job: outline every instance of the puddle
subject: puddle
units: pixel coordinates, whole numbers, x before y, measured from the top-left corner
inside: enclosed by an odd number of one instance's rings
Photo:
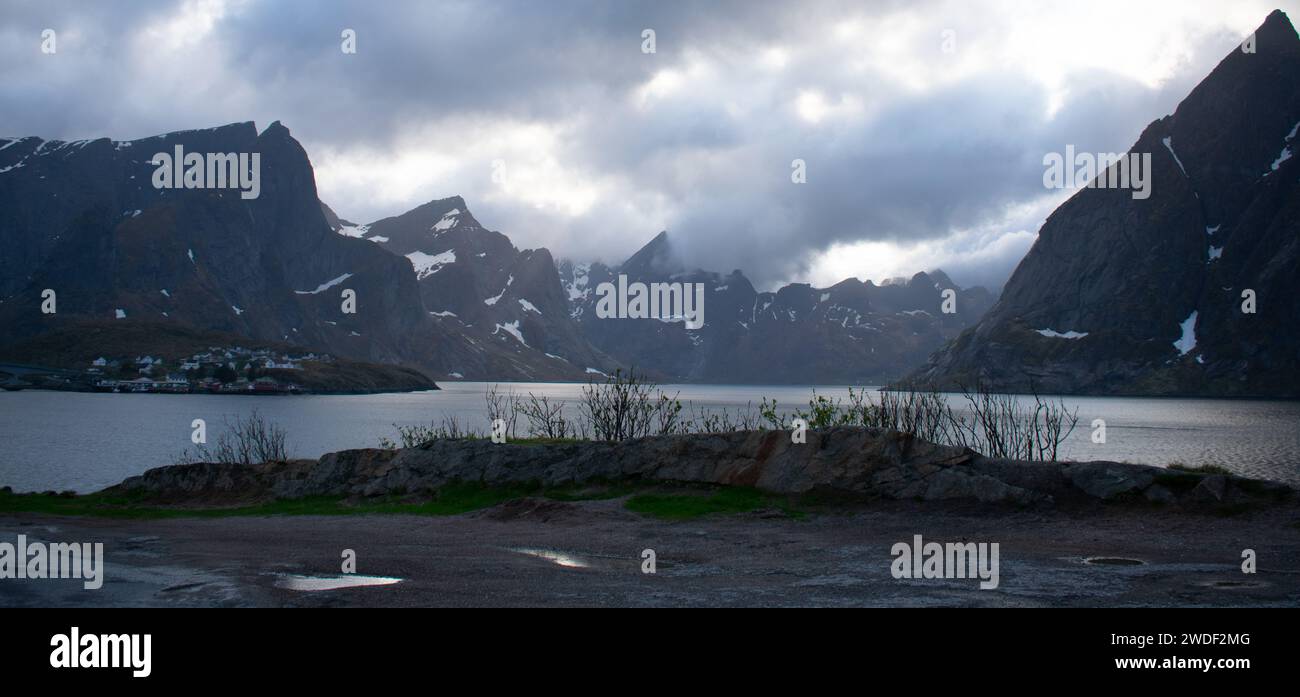
[[[1094,556],[1096,557],[1088,557],[1083,560],[1083,563],[1091,565],[1126,566],[1131,566],[1146,565],[1145,561],[1130,558],[1116,557]]]
[[[371,576],[348,574],[333,576],[307,576],[287,574],[282,574],[276,581],[274,585],[279,588],[309,592],[324,591],[357,587],[390,585],[402,582],[401,578],[393,577]]]
[[[510,551],[531,556],[549,561],[559,566],[567,568],[589,568],[589,564],[581,559],[563,552],[552,550],[528,548],[510,548]]]
[[[1268,587],[1268,583],[1255,581],[1212,581],[1198,584],[1204,587],[1223,589],[1255,589]]]

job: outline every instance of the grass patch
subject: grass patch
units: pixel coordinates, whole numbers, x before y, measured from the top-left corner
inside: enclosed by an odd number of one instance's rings
[[[141,495],[97,493],[79,496],[43,493],[20,494],[0,490],[0,514],[26,513],[65,516],[83,516],[122,519],[219,518],[243,516],[287,516],[304,515],[331,516],[383,514],[390,515],[450,516],[484,509],[517,499],[532,496],[567,502],[608,500],[627,497],[626,509],[666,520],[686,520],[712,514],[737,514],[775,508],[796,519],[806,514],[788,505],[788,500],[747,487],[675,487],[665,492],[665,485],[642,482],[594,482],[547,488],[535,483],[495,488],[474,482],[450,483],[431,495],[419,496],[393,495],[361,500],[338,497],[306,497],[298,499],[280,499],[258,504],[204,507],[160,504]]]
[[[784,500],[752,488],[740,487],[727,487],[713,490],[707,493],[648,493],[631,496],[624,506],[629,510],[667,520],[686,520],[713,514],[734,514],[747,513],[767,508],[777,508],[793,517],[802,517],[802,513],[789,507]]]
[[[282,499],[253,505],[221,507],[191,507],[159,505],[134,496],[95,494],[76,497],[45,494],[18,494],[0,491],[0,513],[27,513],[131,519],[214,518],[241,516],[400,514],[436,516],[455,515],[494,506],[506,501],[537,493],[536,488],[528,486],[510,487],[489,487],[472,483],[454,483],[444,487],[427,500],[407,501],[395,496],[352,502],[341,497],[306,497],[298,499]]]

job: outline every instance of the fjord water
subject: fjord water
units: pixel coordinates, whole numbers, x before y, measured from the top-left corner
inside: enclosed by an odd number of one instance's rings
[[[462,425],[485,433],[489,430],[484,401],[485,383],[442,383],[443,390],[403,394],[258,397],[223,395],[110,394],[34,391],[0,392],[0,485],[19,491],[67,490],[94,491],[156,466],[174,463],[181,452],[191,447],[191,422],[204,418],[212,443],[228,421],[255,410],[286,430],[292,456],[314,458],[329,451],[377,446],[381,437],[395,438],[394,424],[417,425],[454,415]],[[1118,461],[1151,464],[1219,465],[1244,475],[1300,484],[1300,402],[1149,398],[1065,397],[1067,406],[1078,409],[1079,426],[1063,448],[1061,459]],[[697,407],[734,410],[757,405],[763,397],[777,400],[782,411],[805,407],[813,391],[832,398],[846,398],[848,390],[841,387],[674,385],[662,389]],[[567,409],[575,415],[582,384],[506,383],[500,389],[567,401]],[[1106,421],[1106,444],[1091,442],[1093,419]],[[965,403],[959,394],[948,396],[955,408]]]

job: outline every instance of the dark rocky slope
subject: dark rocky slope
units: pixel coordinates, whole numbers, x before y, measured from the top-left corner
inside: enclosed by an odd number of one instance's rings
[[[1152,195],[1136,201],[1126,189],[1082,189],[1048,217],[1035,244],[1009,280],[999,301],[981,322],[931,358],[911,379],[947,387],[980,381],[998,390],[1114,394],[1300,397],[1300,175],[1296,138],[1300,117],[1300,40],[1286,15],[1276,10],[1256,32],[1256,54],[1234,49],[1180,104],[1174,114],[1150,123],[1130,152],[1152,154]],[[1257,313],[1242,312],[1243,291],[1255,292]]]
[[[259,134],[251,122],[135,140],[47,141],[38,138],[0,139],[0,232],[7,252],[0,259],[0,345],[92,320],[170,322],[264,340],[286,341],[354,359],[411,365],[435,375],[457,370],[467,376],[522,377],[512,352],[467,338],[439,324],[426,312],[411,262],[372,243],[335,234],[317,196],[312,167],[303,148],[278,121]],[[154,153],[171,153],[178,143],[188,153],[260,153],[259,197],[245,200],[233,189],[158,189],[152,183]],[[40,313],[42,290],[57,292],[58,314]],[[356,291],[356,313],[342,312],[342,290]]]

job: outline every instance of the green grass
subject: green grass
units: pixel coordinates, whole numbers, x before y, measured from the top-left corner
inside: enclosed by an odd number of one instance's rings
[[[222,507],[187,507],[158,505],[137,497],[96,494],[75,497],[44,494],[19,494],[0,492],[0,513],[29,513],[135,519],[192,518],[215,518],[239,516],[399,514],[436,516],[455,515],[489,507],[514,499],[538,493],[535,488],[526,486],[493,488],[471,483],[459,483],[446,486],[430,499],[416,502],[403,501],[400,497],[387,497],[359,502],[348,501],[340,497],[306,497],[298,499],[283,499],[250,505]]]
[[[734,514],[747,513],[767,508],[776,508],[793,517],[801,517],[802,513],[789,507],[784,500],[752,488],[730,487],[712,490],[711,493],[684,493],[678,494],[648,493],[631,496],[624,506],[629,510],[667,520],[686,520],[713,514]]]
[[[628,497],[625,507],[631,511],[667,520],[686,520],[713,514],[737,514],[775,508],[792,517],[802,517],[805,513],[790,507],[784,499],[751,488],[733,487],[678,487],[665,491],[665,484],[654,485],[654,491],[645,491],[651,484],[640,482],[590,482],[579,485],[545,488],[536,483],[497,488],[464,482],[448,484],[429,498],[395,495],[358,501],[335,497],[307,497],[244,505],[198,507],[182,505],[164,505],[136,495],[112,495],[100,493],[77,496],[54,494],[22,494],[0,491],[0,514],[27,513],[124,519],[222,518],[241,516],[272,516],[313,515],[322,516],[379,514],[398,515],[449,516],[480,510],[523,497],[533,496],[568,502],[608,500]]]

